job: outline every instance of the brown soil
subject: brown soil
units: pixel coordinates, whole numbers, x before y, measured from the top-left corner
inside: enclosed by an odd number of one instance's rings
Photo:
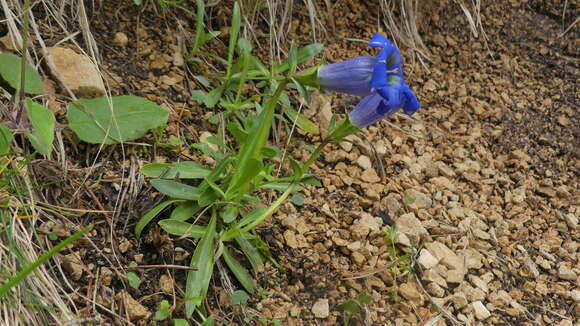
[[[417,63],[406,62],[407,79],[423,107],[411,120],[398,115],[366,130],[353,143],[329,148],[313,170],[325,187],[304,189],[305,205],[288,204],[259,230],[281,268],[268,264],[258,278],[264,296],[255,296],[244,309],[231,306],[223,277],[216,270],[206,305],[222,325],[261,324],[261,320],[279,319],[283,325],[341,325],[344,314],[336,306],[366,290],[375,300],[352,322],[362,325],[572,325],[580,318],[579,209],[578,177],[579,173],[579,31],[577,26],[559,37],[578,15],[578,8],[572,6],[562,21],[563,0],[547,5],[542,1],[485,2],[481,18],[488,41],[473,36],[460,9],[433,11],[423,29],[423,38],[431,54],[430,73]],[[78,315],[102,325],[127,323],[126,312],[111,298],[124,290],[153,314],[163,298],[178,304],[173,317],[182,316],[180,301],[184,295],[185,270],[163,268],[137,269],[142,285],[137,289],[128,286],[122,276],[129,263],[186,265],[195,243],[173,238],[151,226],[140,241],[131,233],[138,218],[162,199],[138,173],[139,166],[152,161],[204,160],[199,154],[183,149],[133,145],[100,148],[80,143],[73,146],[67,140],[67,174],[57,162],[35,161],[34,171],[47,202],[60,206],[116,212],[112,213],[87,213],[72,222],[81,225],[97,223],[89,241],[75,246],[62,254],[78,253],[83,272],[76,280],[68,263],[66,289],[80,311]],[[173,135],[193,144],[203,131],[216,132],[206,120],[212,113],[191,100],[190,90],[198,87],[175,61],[186,31],[194,31],[194,18],[175,8],[160,12],[150,5],[142,11],[127,1],[115,6],[104,0],[101,7],[91,10],[91,28],[102,54],[101,65],[113,94],[141,95],[173,111],[162,142]],[[330,62],[372,53],[364,43],[352,42],[345,38],[368,39],[376,30],[376,19],[368,17],[379,9],[368,1],[340,1],[333,7],[334,25],[321,40],[325,44],[324,57]],[[415,252],[410,271],[394,266],[389,243],[381,230],[394,222],[409,241],[398,240],[398,255]],[[299,3],[290,37],[303,46],[311,41],[308,16]],[[210,8],[212,29],[223,29],[229,22],[230,4],[222,2]],[[356,101],[349,97],[332,95],[333,111],[340,113],[350,110]],[[112,44],[116,31],[126,33],[130,43],[124,48]],[[316,317],[312,309],[328,299],[329,313]],[[427,251],[437,259],[436,265],[426,267],[421,250]],[[267,27],[258,25],[256,36],[267,45]],[[163,274],[174,281],[164,293],[159,282]],[[319,138],[302,137],[296,146],[316,144]],[[46,45],[60,41],[59,35],[51,35]],[[214,51],[223,53],[225,45],[216,42]],[[150,318],[133,322],[139,325],[153,324]],[[151,133],[141,143],[155,144]],[[306,113],[318,117],[316,106]],[[245,316],[255,316],[251,323],[243,321]],[[443,243],[453,255],[441,249]],[[370,168],[361,157],[371,160]],[[303,150],[294,151],[300,159]],[[227,33],[220,39],[226,44]]]

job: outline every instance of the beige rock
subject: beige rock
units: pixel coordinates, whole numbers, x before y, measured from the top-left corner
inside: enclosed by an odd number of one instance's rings
[[[63,257],[63,267],[71,276],[72,280],[78,281],[82,276],[83,272],[86,267],[82,261],[78,253],[74,252]]]
[[[169,294],[173,294],[174,284],[173,280],[170,275],[164,274],[160,277],[159,281],[161,290],[166,293]]]
[[[374,169],[368,169],[366,170],[365,170],[361,173],[360,178],[362,181],[370,183],[376,183],[382,180],[379,177]]]
[[[428,250],[424,249],[422,249],[417,260],[418,263],[425,269],[430,269],[436,265],[438,264],[439,260],[432,255]]]
[[[443,277],[436,271],[434,269],[430,269],[423,272],[422,276],[422,280],[435,283],[442,287],[447,288],[447,283]]]
[[[436,283],[430,283],[425,287],[427,292],[431,295],[435,297],[442,298],[445,294],[445,290],[440,286]]]
[[[461,308],[465,307],[468,303],[468,301],[465,294],[461,292],[457,292],[452,295],[450,300],[455,304],[457,308]]]
[[[142,305],[137,301],[130,296],[126,291],[122,291],[115,296],[116,300],[120,306],[124,307],[130,320],[141,320],[149,318],[151,314],[147,308]]]
[[[565,220],[569,228],[570,228],[573,230],[575,230],[577,228],[578,224],[578,218],[575,214],[571,213],[565,215]]]
[[[119,47],[126,47],[128,44],[128,37],[125,33],[121,32],[118,32],[114,34],[113,44]]]
[[[407,282],[409,283],[404,283],[400,285],[399,290],[400,295],[403,297],[416,305],[420,306],[423,304],[424,300],[423,296],[419,291],[416,284],[413,282]]]
[[[440,260],[440,263],[444,265],[450,269],[463,270],[463,260],[444,244],[440,242],[434,242],[428,243],[425,246],[433,255]]]
[[[353,238],[357,240],[362,240],[366,238],[368,234],[372,231],[380,231],[382,224],[382,219],[363,212],[361,214],[361,218],[356,221],[350,228],[351,232]]]
[[[360,241],[356,241],[351,243],[347,246],[348,249],[352,251],[356,251],[360,249],[362,247],[362,243]]]
[[[316,318],[322,318],[320,319],[328,318],[330,313],[329,310],[329,303],[328,299],[319,299],[313,306],[311,312],[312,310],[312,312]]]
[[[416,217],[414,213],[410,213],[400,216],[396,221],[396,226],[398,231],[402,233],[406,234],[413,243],[418,243],[420,239],[427,236],[428,234],[427,230],[423,227],[421,223]],[[430,249],[429,252],[433,253]]]
[[[290,230],[286,230],[283,235],[287,245],[291,248],[297,249],[298,248],[304,248],[308,247],[308,243],[303,235],[299,234],[296,234],[294,231]]]
[[[420,209],[426,208],[430,208],[432,205],[432,199],[426,195],[420,192],[413,189],[408,189],[405,193],[406,198],[407,197],[412,198],[413,202],[407,205],[410,207]]]
[[[446,273],[445,277],[447,281],[447,282],[457,284],[463,282],[464,276],[463,270],[451,269]]]
[[[101,96],[105,94],[105,87],[99,72],[97,68],[87,56],[77,53],[71,49],[63,47],[53,47],[48,49],[47,63],[51,72],[59,82],[69,89],[79,97],[90,97]]]
[[[565,280],[575,281],[577,277],[576,273],[570,268],[563,263],[560,263],[558,270],[558,277]]]
[[[372,167],[372,163],[369,157],[364,155],[360,155],[356,162],[363,170],[371,169]]]
[[[363,265],[366,259],[364,255],[357,251],[356,251],[351,254],[352,260],[358,265]]]
[[[492,315],[491,314],[487,308],[485,307],[481,301],[477,301],[472,303],[472,306],[474,310],[475,317],[479,320],[483,320],[488,318]]]
[[[405,247],[410,247],[412,246],[411,242],[409,238],[406,234],[402,233],[398,233],[396,238],[395,243],[401,245]]]
[[[10,31],[9,33],[2,37],[0,37],[0,50],[5,50],[11,52],[15,52],[19,51],[22,47],[22,41],[18,42],[15,38],[13,38]]]

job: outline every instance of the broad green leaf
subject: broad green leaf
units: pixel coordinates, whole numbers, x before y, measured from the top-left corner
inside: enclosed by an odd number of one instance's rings
[[[232,184],[228,190],[228,195],[235,193],[240,187],[250,184],[253,178],[257,176],[262,169],[263,165],[261,161],[257,159],[252,158],[248,160],[248,161],[246,166],[242,169],[236,182]]]
[[[319,128],[313,122],[303,115],[299,113],[290,107],[285,107],[284,112],[288,117],[292,123],[296,122],[296,125],[301,129],[312,134],[316,135],[320,133]]]
[[[183,319],[173,319],[174,325],[175,326],[190,326],[187,320]],[[199,0],[202,1],[204,0]],[[210,318],[212,318],[211,316]]]
[[[30,122],[32,123],[33,129],[32,133],[27,133],[27,136],[36,150],[49,158],[52,151],[52,144],[54,139],[55,119],[53,114],[50,110],[28,98],[26,100],[26,106]]]
[[[183,237],[196,238],[200,238],[206,233],[207,229],[206,227],[196,225],[176,220],[169,219],[165,219],[158,222],[159,226],[166,232],[172,235]]]
[[[22,58],[9,53],[0,53],[0,75],[13,89],[20,90],[21,74],[21,70]],[[43,91],[43,82],[41,77],[34,68],[27,61],[25,64],[25,79],[24,92],[30,94],[41,94]]]
[[[253,294],[255,290],[254,287],[252,278],[245,268],[231,255],[228,248],[225,245],[223,248],[223,256],[226,263],[236,278],[242,285],[246,291]]]
[[[130,286],[136,289],[138,289],[141,283],[141,281],[139,277],[136,273],[132,272],[128,272],[126,276],[127,276],[127,279]]]
[[[213,271],[214,263],[215,246],[216,226],[217,216],[214,214],[211,219],[206,232],[197,245],[191,260],[190,266],[197,268],[197,270],[188,272],[186,284],[186,296],[185,309],[187,318],[191,317],[197,306],[201,305],[202,300],[196,300],[196,298],[205,297]]]
[[[209,175],[211,171],[210,169],[196,162],[178,162],[176,163],[153,163],[144,165],[141,169],[141,173],[148,177],[154,178],[173,179],[177,178],[182,179],[202,179]]]
[[[304,196],[302,194],[298,193],[297,193],[293,195],[291,199],[294,204],[298,206],[303,206],[304,204]]]
[[[181,202],[181,200],[168,200],[166,201],[161,203],[152,209],[147,213],[143,216],[141,218],[137,223],[135,227],[135,234],[137,238],[140,238],[140,236],[143,230],[146,226],[148,224],[162,211],[167,207],[172,204],[177,202]]]
[[[247,302],[249,298],[248,294],[244,291],[242,290],[238,290],[234,292],[231,297],[231,301],[232,305],[245,305]]]
[[[171,313],[170,309],[170,305],[168,301],[163,299],[160,303],[159,309],[155,312],[154,319],[160,321],[164,320],[170,317]]]
[[[354,300],[351,299],[351,300],[346,301],[337,306],[338,309],[349,312],[353,314],[356,314],[360,312],[361,308],[359,304]]]
[[[92,99],[81,99],[70,104],[68,109],[67,116],[70,128],[77,134],[80,139],[88,143],[101,144],[113,144],[121,142],[134,140],[143,136],[147,131],[164,125],[167,123],[169,112],[150,101],[144,98],[132,96],[118,96],[111,98],[112,104],[112,109],[109,105],[108,99],[103,97]]]
[[[176,207],[172,212],[170,216],[171,221],[172,220],[181,221],[186,221],[189,219],[201,209],[199,205],[194,201],[188,201]]]
[[[239,143],[244,143],[248,135],[241,127],[237,122],[230,122],[226,125],[228,130],[236,140]]]
[[[254,274],[257,274],[262,266],[263,266],[264,262],[263,258],[258,249],[248,240],[244,236],[239,236],[235,238],[237,243],[244,253],[245,256],[251,264]]]
[[[183,184],[175,181],[162,179],[154,179],[150,181],[150,182],[155,189],[164,194],[172,198],[178,199],[191,200],[197,200],[201,192],[199,188]]]
[[[360,293],[359,294],[357,297],[358,302],[362,305],[366,305],[370,304],[373,300],[374,299],[373,296],[368,293],[364,291]]]
[[[13,139],[13,135],[11,131],[6,125],[2,124],[0,124],[0,156],[7,155],[10,151],[11,144]]]
[[[221,214],[223,222],[228,223],[230,223],[234,221],[237,217],[239,213],[239,209],[237,206],[233,205],[227,205]]]

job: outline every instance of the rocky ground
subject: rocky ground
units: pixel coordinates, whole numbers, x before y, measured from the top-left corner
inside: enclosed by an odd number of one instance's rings
[[[259,230],[282,269],[268,264],[258,280],[264,290],[243,308],[231,306],[228,289],[216,271],[207,305],[223,325],[245,325],[244,316],[260,316],[268,320],[277,319],[284,325],[341,325],[345,314],[336,306],[366,291],[374,298],[353,321],[353,325],[578,325],[580,319],[579,176],[579,34],[578,25],[561,35],[580,13],[571,7],[562,21],[564,2],[485,2],[481,15],[485,36],[474,37],[461,10],[450,4],[448,10],[431,11],[422,35],[431,56],[428,71],[417,62],[405,61],[408,82],[421,100],[422,110],[410,118],[397,115],[326,151],[313,170],[324,187],[306,187],[302,207],[289,202]],[[177,269],[146,269],[137,271],[142,283],[138,290],[127,286],[117,271],[131,263],[185,265],[194,243],[175,239],[152,227],[141,242],[131,234],[135,221],[160,199],[137,172],[140,166],[151,161],[204,160],[186,149],[151,148],[129,143],[122,154],[118,148],[98,148],[80,144],[66,151],[67,176],[60,165],[49,161],[35,161],[35,177],[48,182],[62,176],[63,182],[44,188],[45,200],[60,206],[115,212],[89,213],[69,222],[75,224],[97,223],[89,242],[73,247],[61,257],[67,279],[63,284],[82,316],[108,324],[148,324],[161,299],[181,300],[185,272]],[[180,46],[194,22],[182,13],[161,18],[151,7],[140,13],[133,7],[106,5],[92,14],[91,28],[101,53],[100,67],[111,93],[141,95],[172,110],[167,135],[196,140],[205,132],[216,132],[205,120],[212,114],[191,99],[190,90],[196,87],[184,71]],[[376,22],[367,20],[368,13],[379,9],[365,1],[340,1],[333,7],[334,19],[322,41],[326,46],[323,55],[330,62],[370,53],[368,47],[346,38],[368,39],[376,30]],[[305,113],[324,126],[331,112],[342,113],[350,110],[357,99],[333,95],[317,95]],[[308,15],[297,15],[290,35],[302,45],[310,41],[310,35]],[[225,3],[212,8],[214,28],[223,28],[229,19]],[[301,135],[291,154],[300,159],[306,152],[302,146],[316,144],[320,139]],[[51,98],[53,111],[63,114],[58,86]],[[394,226],[399,234],[390,238],[384,230]],[[49,46],[61,40],[53,34],[46,42]],[[124,199],[118,204],[119,188]],[[258,38],[267,34],[258,28]]]

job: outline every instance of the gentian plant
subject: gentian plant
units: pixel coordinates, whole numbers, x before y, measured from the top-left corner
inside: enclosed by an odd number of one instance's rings
[[[214,167],[204,166],[196,162],[156,163],[145,165],[141,172],[152,179],[151,183],[154,188],[170,198],[155,207],[141,218],[134,229],[138,238],[149,223],[166,208],[175,206],[169,217],[157,222],[164,231],[177,236],[199,239],[189,265],[197,269],[188,272],[186,285],[185,316],[190,318],[196,310],[205,315],[204,302],[216,262],[221,259],[246,291],[254,294],[255,286],[251,274],[238,259],[244,256],[255,275],[266,259],[274,260],[269,255],[266,245],[255,232],[256,228],[279,208],[291,194],[301,190],[302,184],[321,185],[308,171],[327,144],[340,141],[346,136],[402,108],[410,114],[419,108],[417,100],[403,81],[398,50],[386,39],[377,34],[369,44],[382,47],[377,58],[364,57],[298,72],[297,65],[317,55],[323,46],[314,43],[299,50],[292,44],[287,60],[268,69],[253,55],[248,41],[237,37],[240,24],[240,8],[235,2],[227,57],[216,61],[223,63],[225,74],[214,79],[216,86],[206,95],[214,98],[210,104],[217,104],[225,110],[221,112],[221,136],[208,140],[219,148],[213,150],[206,144],[196,144],[192,146],[217,161]],[[278,164],[272,158],[281,157],[279,149],[272,145],[270,136],[275,120],[285,121],[284,114],[299,128],[316,135],[318,131],[313,122],[291,108],[289,89],[296,89],[301,97],[308,98],[308,86],[318,89],[340,91],[365,96],[349,117],[332,127],[329,133],[313,151],[304,163],[288,158],[283,162],[286,173],[283,177],[274,172]],[[265,191],[281,191],[279,195],[269,204],[264,203]],[[203,18],[203,0],[198,0],[198,17]],[[203,43],[194,45],[194,53],[201,54]],[[203,103],[204,95],[199,91],[193,95]],[[357,76],[357,81],[345,86],[342,82],[353,81],[352,74]],[[257,89],[257,94],[248,94],[247,89]],[[230,142],[223,141],[226,131]]]

